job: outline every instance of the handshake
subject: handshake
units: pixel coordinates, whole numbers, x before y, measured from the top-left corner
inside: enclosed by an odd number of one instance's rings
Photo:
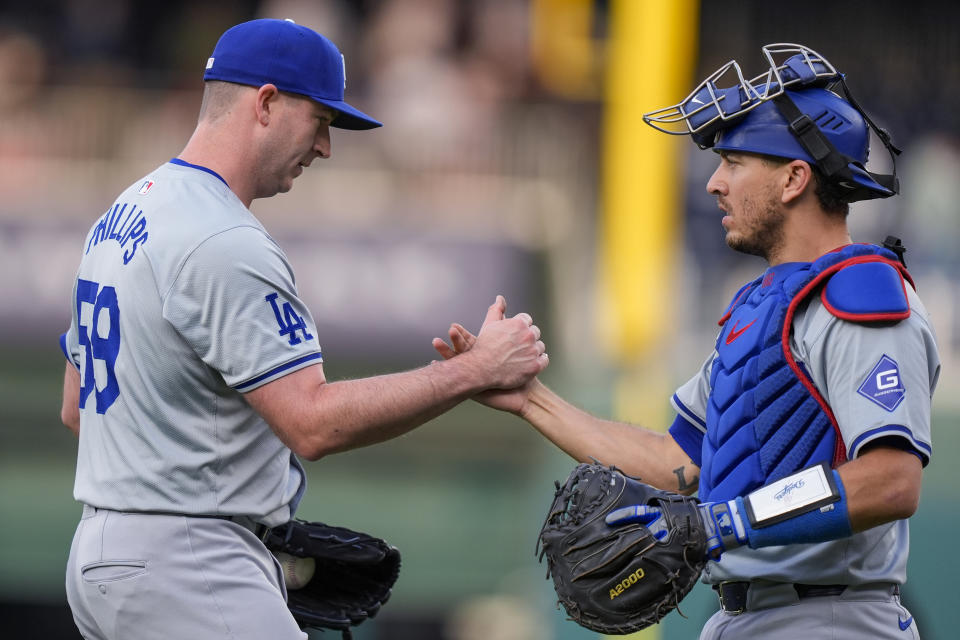
[[[459,323],[452,323],[448,331],[449,343],[439,337],[432,340],[433,348],[447,361],[457,357],[470,357],[476,362],[475,370],[484,378],[483,391],[473,397],[478,401],[493,408],[519,415],[525,410],[531,388],[536,382],[536,376],[548,366],[549,360],[540,330],[527,313],[520,313],[510,318],[505,317],[506,300],[500,295],[489,308],[479,332],[476,336]]]

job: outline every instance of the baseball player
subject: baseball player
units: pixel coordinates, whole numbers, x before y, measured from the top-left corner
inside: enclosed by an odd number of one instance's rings
[[[299,297],[287,257],[248,208],[254,200],[287,191],[313,161],[331,156],[330,128],[371,129],[381,124],[344,101],[344,59],[334,44],[311,29],[283,20],[253,20],[225,31],[206,64],[204,94],[197,127],[182,153],[125,189],[94,225],[85,239],[71,303],[72,321],[61,342],[66,359],[62,421],[80,436],[74,496],[84,508],[70,551],[66,577],[67,596],[79,630],[86,639],[306,638],[288,611],[280,566],[261,542],[270,528],[292,519],[307,485],[297,456],[309,459],[390,439],[425,422],[481,390],[519,386],[544,369],[548,360],[536,326],[527,313],[504,319],[505,300],[496,297],[472,353],[414,371],[327,384],[323,374],[319,329]]]
[[[666,132],[690,134],[700,146],[718,152],[719,165],[705,187],[717,200],[727,244],[734,250],[763,257],[770,267],[739,290],[722,316],[715,346],[699,371],[671,399],[678,416],[665,434],[598,418],[574,408],[535,380],[512,392],[486,393],[479,400],[519,415],[577,460],[612,464],[660,488],[686,494],[698,491],[711,550],[703,579],[717,591],[721,609],[706,623],[700,638],[918,638],[917,624],[898,598],[907,573],[908,522],[918,505],[922,470],[931,455],[930,411],[940,365],[931,323],[902,261],[902,246],[891,239],[885,247],[852,243],[846,223],[850,202],[896,195],[897,178],[865,169],[871,128],[894,154],[888,135],[875,127],[848,92],[842,76],[820,54],[799,45],[782,44],[763,47],[770,68],[750,81],[734,61],[707,78],[681,104],[646,115],[648,123]],[[638,522],[653,526],[660,513],[644,504],[608,514],[609,526]],[[474,338],[458,324],[450,328],[451,346],[436,338],[433,345],[447,358],[470,349]]]

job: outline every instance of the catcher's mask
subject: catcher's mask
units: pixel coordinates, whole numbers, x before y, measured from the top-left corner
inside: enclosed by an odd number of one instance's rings
[[[737,151],[805,161],[818,167],[831,183],[839,187],[846,202],[893,196],[899,191],[895,167],[890,175],[870,172],[865,167],[869,151],[869,129],[873,130],[894,159],[901,151],[893,145],[888,133],[875,125],[851,95],[843,76],[821,55],[803,45],[780,43],[763,46],[762,51],[769,64],[767,71],[749,80],[745,78],[739,64],[732,60],[707,77],[681,103],[645,114],[643,120],[658,130],[675,135],[689,134],[701,148],[712,148],[716,151]],[[721,78],[735,76],[733,87],[719,88]],[[842,90],[844,98],[836,93],[836,89]]]

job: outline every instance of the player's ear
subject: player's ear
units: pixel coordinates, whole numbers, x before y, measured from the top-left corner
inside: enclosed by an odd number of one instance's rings
[[[782,188],[781,197],[782,204],[787,204],[794,201],[802,195],[808,186],[812,186],[813,179],[812,168],[807,162],[800,160],[794,160],[782,166],[783,173],[781,179]]]
[[[268,125],[277,103],[280,97],[280,93],[276,86],[272,84],[265,84],[258,89],[257,93],[255,106],[257,119],[260,124],[264,126]]]

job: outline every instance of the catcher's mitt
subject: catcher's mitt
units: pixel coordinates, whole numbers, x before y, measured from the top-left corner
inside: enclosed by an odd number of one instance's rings
[[[624,634],[637,631],[658,622],[678,605],[694,586],[706,562],[706,536],[695,499],[656,489],[625,475],[615,468],[594,464],[579,464],[562,487],[558,482],[556,494],[539,537],[540,559],[545,555],[559,600],[572,620],[589,629],[607,634]],[[605,516],[616,508],[645,504],[662,509],[667,533],[659,539],[643,524],[612,526],[605,524]]]
[[[271,530],[264,542],[269,550],[315,559],[316,567],[313,577],[302,589],[288,591],[288,607],[300,626],[344,631],[344,638],[350,638],[349,629],[374,616],[391,595],[391,589],[399,575],[400,555],[398,550],[381,539],[359,532],[322,523],[293,520]]]

